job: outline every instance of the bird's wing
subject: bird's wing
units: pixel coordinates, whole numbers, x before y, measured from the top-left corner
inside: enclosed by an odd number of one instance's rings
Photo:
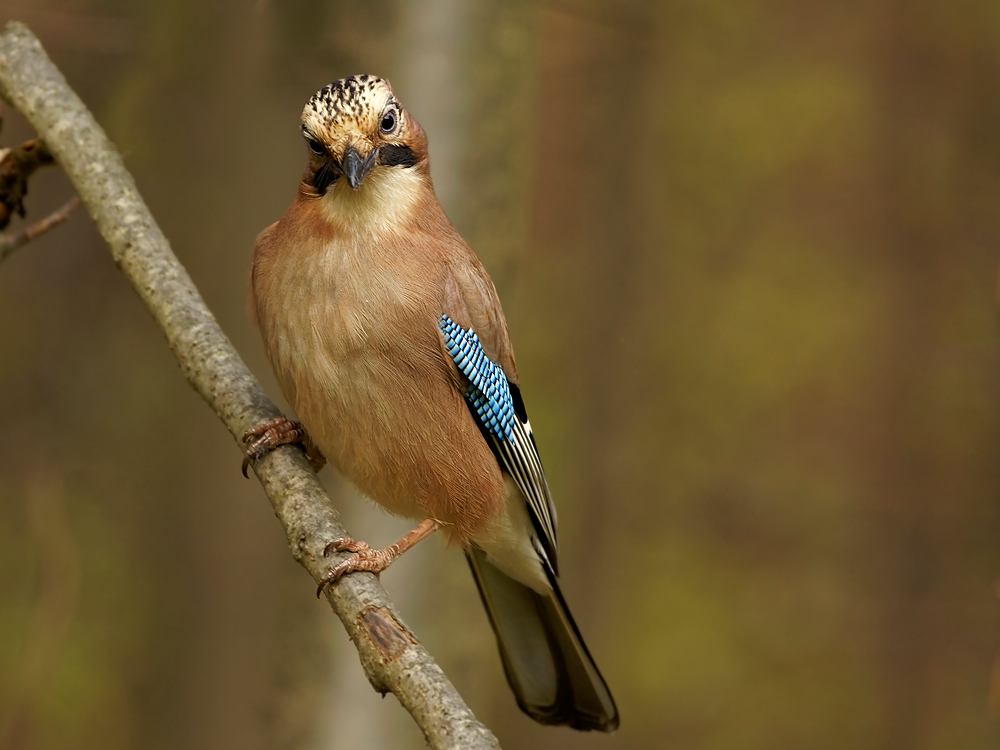
[[[558,574],[556,513],[519,388],[516,383],[510,382],[503,369],[488,356],[477,333],[471,328],[463,328],[446,313],[438,320],[446,351],[467,381],[465,396],[471,412],[502,468],[511,476],[526,500],[535,533],[532,538],[536,550],[554,573]]]

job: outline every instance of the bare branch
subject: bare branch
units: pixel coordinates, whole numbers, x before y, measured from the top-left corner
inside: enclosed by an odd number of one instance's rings
[[[16,233],[0,233],[0,261],[2,261],[16,250],[52,228],[68,220],[73,210],[80,204],[79,196],[75,196],[61,207],[41,220]]]
[[[120,156],[79,98],[71,91],[32,33],[23,24],[9,23],[0,37],[0,94],[27,118],[69,177],[110,248],[112,256],[158,323],[188,380],[214,410],[236,441],[251,427],[279,416],[278,410],[261,389],[215,321],[140,196]],[[332,587],[326,594],[355,644],[369,680],[378,692],[393,692],[420,727],[431,748],[497,748],[494,736],[476,719],[436,663],[405,626],[373,574],[353,574]],[[319,583],[331,564],[321,553],[328,541],[348,535],[301,450],[285,446],[257,461],[254,469],[286,531],[292,554]]]

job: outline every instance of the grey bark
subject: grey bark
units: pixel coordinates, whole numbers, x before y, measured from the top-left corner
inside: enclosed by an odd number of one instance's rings
[[[0,95],[25,116],[62,166],[109,246],[112,257],[156,320],[189,383],[208,403],[239,444],[248,428],[280,415],[224,335],[141,198],[116,149],[25,25],[11,22],[0,35]],[[432,748],[498,748],[498,741],[474,716],[435,661],[407,629],[376,578],[370,574],[352,574],[328,590],[327,597],[358,650],[367,677],[377,692],[392,692],[412,716]],[[348,534],[301,451],[284,447],[259,460],[254,470],[285,530],[293,556],[318,583],[332,564],[321,552],[329,541]]]

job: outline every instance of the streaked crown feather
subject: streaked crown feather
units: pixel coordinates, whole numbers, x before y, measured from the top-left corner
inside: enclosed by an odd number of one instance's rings
[[[387,106],[396,102],[389,82],[379,77],[363,74],[348,77],[326,85],[311,97],[304,108],[302,115],[303,124],[313,133],[332,136],[352,126],[362,132],[374,131]]]

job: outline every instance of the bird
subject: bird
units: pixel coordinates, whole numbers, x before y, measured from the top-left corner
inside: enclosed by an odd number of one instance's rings
[[[258,235],[252,262],[252,308],[268,360],[298,422],[281,417],[248,430],[244,468],[281,444],[303,443],[316,469],[328,462],[368,498],[394,514],[422,521],[413,531],[385,550],[348,538],[333,541],[325,550],[349,553],[321,582],[317,594],[342,576],[360,570],[378,573],[417,542],[437,531],[463,549],[495,635],[506,676],[520,709],[539,723],[610,732],[620,725],[617,706],[583,639],[560,590],[556,512],[523,400],[509,333],[496,289],[484,266],[446,217],[431,183],[427,136],[384,78],[358,74],[325,85],[306,102],[300,122],[309,158],[295,198],[281,219]]]

